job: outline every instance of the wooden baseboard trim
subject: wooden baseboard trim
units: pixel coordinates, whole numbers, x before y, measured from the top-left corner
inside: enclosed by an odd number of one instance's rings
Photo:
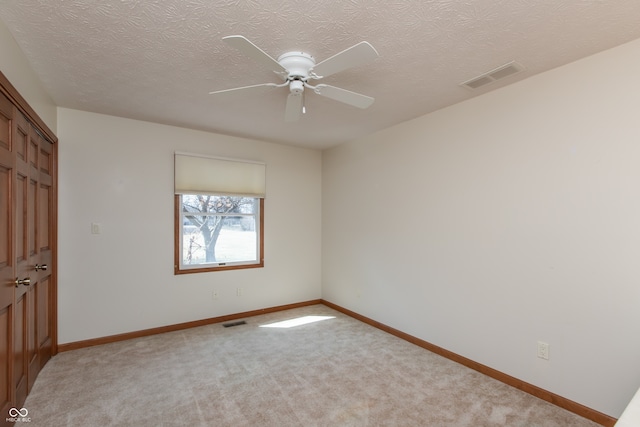
[[[57,352],[63,352],[99,345],[121,341],[186,329],[245,318],[254,316],[318,304],[323,304],[321,299],[303,302],[290,304],[262,309],[211,318],[171,325],[109,336],[68,343],[58,345]]]
[[[349,316],[416,345],[481,373],[518,389],[599,424],[606,427],[613,427],[617,420],[614,418],[558,395],[494,369],[408,334],[325,300],[320,300],[324,305]]]

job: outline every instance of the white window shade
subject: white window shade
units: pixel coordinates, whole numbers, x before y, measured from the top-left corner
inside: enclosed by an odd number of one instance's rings
[[[175,174],[174,181],[176,194],[220,194],[240,196],[257,197],[265,197],[266,165],[261,163],[230,159],[201,156],[193,154],[175,152]]]

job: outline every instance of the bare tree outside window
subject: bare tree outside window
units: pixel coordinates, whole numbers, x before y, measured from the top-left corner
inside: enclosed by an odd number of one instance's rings
[[[247,197],[203,195],[190,195],[184,194],[180,196],[181,202],[181,253],[183,265],[221,264],[232,263],[250,263],[259,261],[258,245],[259,241],[259,235],[257,231],[259,227],[260,199]]]

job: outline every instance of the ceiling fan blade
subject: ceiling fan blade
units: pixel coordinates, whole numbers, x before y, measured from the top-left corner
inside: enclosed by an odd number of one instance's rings
[[[209,92],[210,95],[221,96],[233,96],[243,94],[241,95],[257,94],[267,92],[279,86],[274,83],[266,83],[262,84],[255,85],[222,90],[218,91]]]
[[[242,35],[234,35],[232,36],[227,36],[222,39],[224,41],[229,45],[240,51],[255,61],[272,70],[279,73],[282,72],[286,73],[287,70],[273,58]]]
[[[379,56],[377,52],[373,46],[367,42],[363,41],[317,64],[313,68],[313,73],[319,77],[326,77],[344,70],[350,68],[362,65],[372,61]]]
[[[285,122],[293,122],[298,121],[302,113],[303,101],[303,93],[290,93],[287,98],[286,106],[285,111]]]
[[[375,99],[371,97],[344,89],[324,84],[320,84],[315,86],[314,92],[319,95],[324,96],[329,98],[358,108],[365,109],[372,105]]]

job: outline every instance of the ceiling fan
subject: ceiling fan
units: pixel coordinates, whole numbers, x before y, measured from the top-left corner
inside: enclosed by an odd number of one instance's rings
[[[304,101],[305,88],[312,90],[316,94],[362,109],[368,108],[374,102],[374,98],[337,87],[324,84],[311,85],[308,80],[318,80],[347,69],[368,63],[378,57],[378,52],[365,40],[317,64],[310,54],[299,51],[287,52],[279,56],[277,60],[273,58],[242,35],[224,36],[223,41],[251,58],[263,66],[273,71],[285,81],[281,84],[271,83],[266,83],[211,92],[210,95],[223,96],[251,93],[261,93],[281,87],[288,87],[289,93],[285,108],[285,121],[292,122],[299,120],[301,114],[305,112]]]

